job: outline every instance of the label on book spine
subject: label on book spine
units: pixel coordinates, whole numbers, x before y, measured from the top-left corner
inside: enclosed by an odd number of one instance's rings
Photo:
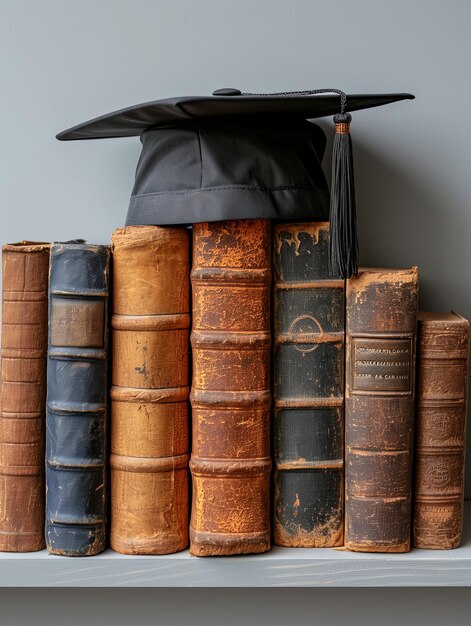
[[[369,393],[377,391],[381,393],[394,392],[410,392],[412,379],[411,365],[412,345],[412,337],[406,338],[387,338],[375,339],[352,336],[352,351],[351,368],[352,392],[365,391]]]

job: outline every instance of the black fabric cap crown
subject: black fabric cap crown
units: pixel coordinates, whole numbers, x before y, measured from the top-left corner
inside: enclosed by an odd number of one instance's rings
[[[324,132],[316,125],[303,120],[277,123],[255,122],[251,120],[227,120],[207,119],[190,121],[173,127],[146,130],[141,136],[143,147],[136,173],[136,179],[130,202],[126,224],[178,224],[235,219],[263,218],[280,219],[309,218],[315,220],[329,220],[329,192],[321,165],[326,143]]]
[[[138,105],[97,118],[56,135],[59,140],[91,139],[140,135],[143,147],[137,170],[126,223],[164,225],[251,218],[329,220],[329,193],[321,165],[326,142],[324,133],[317,125],[306,120],[338,113],[340,109],[340,95],[245,95],[236,90],[222,90],[209,97],[187,97],[162,100]],[[347,111],[370,108],[414,97],[409,94],[386,94],[382,95],[346,95]]]

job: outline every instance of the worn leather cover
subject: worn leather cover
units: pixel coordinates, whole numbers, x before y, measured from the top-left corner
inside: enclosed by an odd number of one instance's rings
[[[47,326],[47,298],[50,244],[24,241],[3,246],[2,358],[1,369],[0,442],[0,551],[23,552],[40,550],[45,547],[44,534],[44,513],[45,501],[44,478],[44,442],[46,382]]]
[[[274,520],[274,539],[276,544],[291,547],[329,547],[343,545],[344,388],[345,280],[330,280],[328,267],[329,245],[329,223],[311,223],[279,224],[274,226],[273,240],[274,298],[274,457],[275,461]]]
[[[135,226],[116,230],[112,236],[113,266],[113,326],[111,452],[111,547],[118,552],[130,554],[167,554],[185,549],[188,544],[188,499],[189,425],[188,421],[190,296],[189,235],[187,229]]]
[[[467,370],[469,343],[469,321],[454,313],[447,314],[420,312],[418,318],[417,410],[415,438],[416,448],[414,491],[413,541],[415,547],[430,549],[449,549],[459,547],[461,540],[463,520],[465,438]]]
[[[268,219],[195,224],[194,229],[193,249],[194,255],[191,277],[193,293],[193,323],[191,339],[193,350],[193,382],[191,394],[193,417],[193,445],[190,465],[193,481],[193,498],[190,529],[191,554],[202,556],[266,552],[270,547],[269,494],[270,460],[269,437],[270,385],[270,284],[271,278],[270,247],[270,224]]]
[[[352,550],[368,552],[407,552],[410,548],[412,440],[415,390],[415,354],[418,276],[417,267],[407,269],[361,269],[358,276],[347,281],[347,334],[345,422],[346,440],[346,494],[345,546]]]
[[[49,553],[70,556],[85,556],[97,554],[105,548],[106,487],[105,472],[106,447],[108,330],[109,248],[81,243],[52,244],[49,289],[49,340],[47,380],[46,483],[46,542]]]

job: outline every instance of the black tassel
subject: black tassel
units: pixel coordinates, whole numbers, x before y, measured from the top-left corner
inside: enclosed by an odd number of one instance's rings
[[[330,215],[330,273],[332,277],[347,278],[358,274],[358,260],[359,252],[356,223],[356,210],[353,159],[352,144],[350,133],[351,114],[342,113],[334,116],[334,120],[336,129],[333,146]]]

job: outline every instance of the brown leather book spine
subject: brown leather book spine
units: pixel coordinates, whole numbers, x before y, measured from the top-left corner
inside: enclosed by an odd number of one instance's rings
[[[118,552],[129,554],[166,554],[181,551],[188,546],[188,498],[189,425],[188,421],[190,296],[189,273],[189,235],[187,229],[150,226],[133,226],[116,230],[112,237],[113,279],[111,426],[111,547]]]
[[[1,369],[0,456],[0,551],[23,552],[36,551],[45,548],[44,528],[45,504],[44,471],[44,439],[46,399],[46,363],[48,336],[48,281],[50,246],[45,243],[21,242],[3,246],[2,358]]]
[[[271,281],[270,244],[270,224],[268,220],[242,220],[194,224],[192,284],[193,294],[193,325],[191,339],[193,350],[193,382],[191,396],[193,419],[193,446],[190,464],[193,481],[193,499],[190,530],[190,553],[199,556],[224,555],[265,552],[270,549],[269,482],[271,465],[269,443],[270,381],[270,285]]]
[[[347,335],[345,424],[346,440],[346,499],[345,546],[350,550],[368,552],[408,552],[410,546],[412,439],[414,410],[415,380],[415,349],[418,282],[418,270],[414,267],[409,269],[362,269],[358,276],[347,281]]]
[[[418,341],[416,446],[413,530],[414,546],[418,548],[435,549],[450,549],[460,547],[463,521],[465,439],[467,368],[469,333],[469,322],[455,313],[443,314],[420,312],[418,318]]]

